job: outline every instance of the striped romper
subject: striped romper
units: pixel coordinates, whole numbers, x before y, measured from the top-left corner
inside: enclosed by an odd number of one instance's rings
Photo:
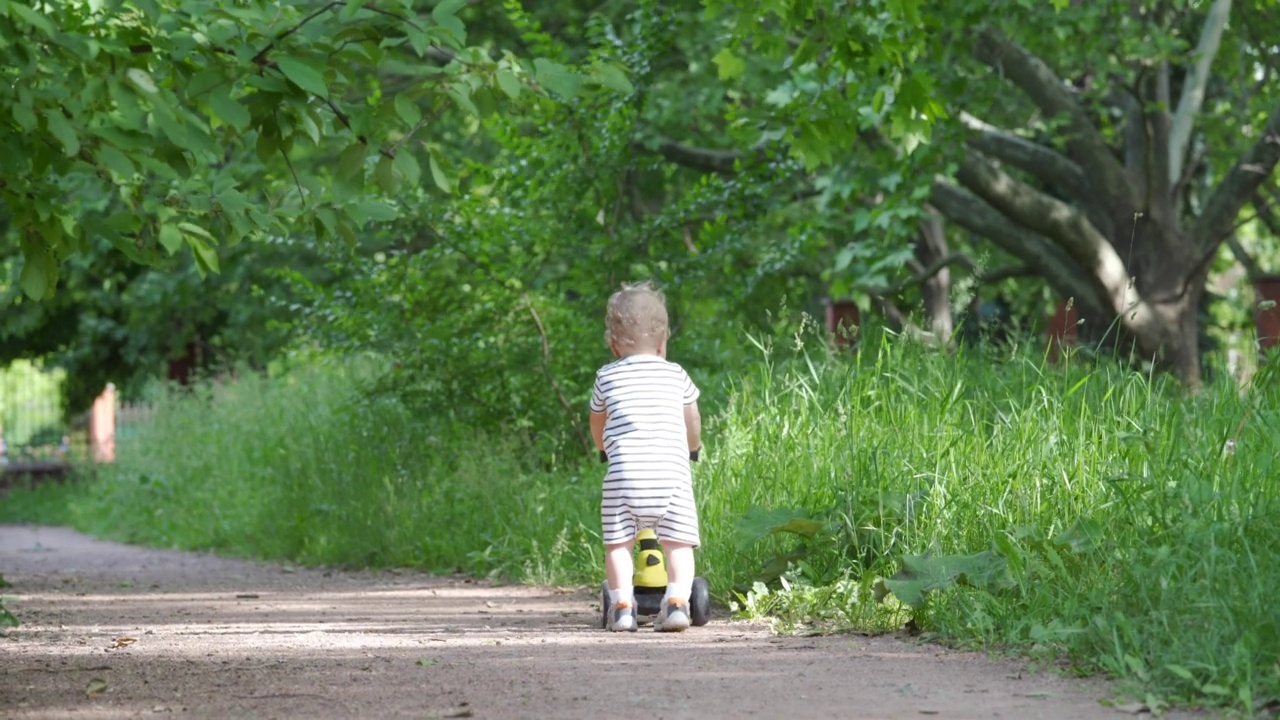
[[[700,545],[699,528],[692,486],[684,407],[695,402],[701,393],[681,366],[655,355],[632,355],[616,361],[598,370],[590,406],[593,412],[607,412],[603,443],[610,462],[604,481],[601,511],[604,544],[611,545],[633,540],[641,529],[654,527],[658,539]]]

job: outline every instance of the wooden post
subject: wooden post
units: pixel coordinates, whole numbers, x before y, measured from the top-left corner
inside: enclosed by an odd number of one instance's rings
[[[1256,295],[1254,309],[1257,342],[1260,350],[1264,353],[1280,344],[1280,275],[1264,275],[1254,278],[1253,283]]]
[[[114,462],[116,458],[116,442],[115,429],[116,399],[114,385],[109,383],[101,394],[95,399],[90,413],[89,428],[90,453],[93,462],[106,463]]]
[[[857,330],[860,324],[860,316],[859,309],[856,303],[849,299],[833,300],[828,299],[826,303],[825,311],[826,329],[832,336],[837,349],[847,349],[857,346]]]
[[[1078,337],[1078,315],[1072,303],[1068,302],[1058,304],[1057,310],[1050,320],[1046,329],[1046,333],[1049,344],[1049,360],[1054,363],[1058,362],[1064,347],[1074,345]]]

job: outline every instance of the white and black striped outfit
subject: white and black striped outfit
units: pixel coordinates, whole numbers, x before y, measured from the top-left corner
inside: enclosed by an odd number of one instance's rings
[[[609,460],[609,468],[604,479],[601,512],[604,544],[611,545],[633,540],[640,529],[653,527],[659,539],[700,545],[699,528],[693,494],[684,408],[698,399],[699,391],[682,367],[655,355],[632,355],[616,361],[598,370],[590,407],[593,412],[607,412],[603,444]]]

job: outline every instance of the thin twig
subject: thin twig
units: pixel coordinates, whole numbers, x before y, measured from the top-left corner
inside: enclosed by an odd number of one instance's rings
[[[284,159],[289,170],[292,175],[299,193],[300,198],[304,211],[306,208],[305,192],[300,182],[299,177],[290,159],[282,146],[278,146],[280,153]]]
[[[527,294],[525,298],[526,305],[534,321],[541,339],[542,349],[542,365],[544,373],[570,418],[571,424],[585,451],[590,451],[590,446],[583,432],[577,415],[559,385],[551,371],[550,360],[549,340],[544,326],[537,312]]]
[[[318,9],[306,17],[300,22],[274,38],[251,59],[251,63],[258,65],[262,64],[267,54],[279,42],[285,39],[290,35],[299,30],[310,21],[331,10],[336,7],[344,4],[344,0],[335,0]]]

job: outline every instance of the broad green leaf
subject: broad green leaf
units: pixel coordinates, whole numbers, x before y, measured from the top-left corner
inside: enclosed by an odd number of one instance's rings
[[[284,76],[291,82],[300,88],[310,93],[328,99],[328,89],[323,76],[323,70],[306,61],[292,57],[284,57],[277,60],[277,65]]]
[[[189,222],[180,222],[177,227],[187,234],[201,239],[210,243],[217,243],[212,235],[204,228]]]
[[[421,110],[415,102],[405,94],[402,93],[397,95],[394,101],[395,110],[398,116],[412,129],[421,120],[422,116]]]
[[[740,58],[729,48],[725,47],[720,50],[712,59],[717,66],[719,79],[724,80],[732,80],[742,75],[745,71],[745,61]]]
[[[893,577],[882,581],[884,588],[895,595],[903,603],[912,607],[921,607],[928,592],[957,585],[966,586],[992,591],[1010,588],[1013,584],[1006,559],[998,553],[989,550],[972,555],[922,556],[906,556],[901,559],[902,569]]]
[[[358,174],[363,176],[364,164],[368,149],[365,143],[357,141],[345,149],[339,156],[338,169],[338,176],[346,178],[354,177]]]
[[[443,0],[432,10],[432,17],[439,27],[447,31],[456,42],[449,44],[463,45],[466,41],[466,33],[464,24],[456,16],[456,12],[466,5],[467,0]]]
[[[22,102],[18,102],[13,105],[11,109],[11,113],[14,119],[22,130],[29,133],[35,131],[38,127],[38,120],[30,104]]]
[[[359,237],[348,223],[340,220],[337,228],[339,236],[343,238],[349,248],[355,248],[359,243]]]
[[[519,98],[522,88],[522,84],[516,75],[509,70],[504,68],[496,71],[496,80],[499,87],[507,96],[514,100]]]
[[[248,110],[230,95],[230,84],[215,87],[209,92],[208,101],[211,109],[220,120],[240,131],[244,131],[248,128],[252,118]]]
[[[183,237],[182,233],[177,226],[168,224],[162,224],[158,233],[158,242],[171,256],[180,250],[183,244]]]
[[[12,16],[34,27],[46,35],[51,36],[57,33],[53,24],[47,17],[32,8],[30,1],[17,1],[9,3],[9,10]]]
[[[625,71],[616,65],[607,63],[600,63],[593,68],[593,76],[602,86],[630,96],[634,91],[634,87],[628,78]]]
[[[359,203],[357,207],[360,214],[369,220],[377,222],[385,222],[393,220],[398,217],[398,212],[392,207],[383,202],[375,200],[367,200]]]
[[[823,529],[824,524],[811,518],[805,511],[783,508],[766,509],[753,504],[735,525],[736,547],[741,551],[745,551],[761,540],[772,535],[787,533],[812,538]]]
[[[453,194],[455,182],[449,175],[443,166],[443,161],[438,158],[438,154],[433,150],[429,153],[429,166],[432,177],[437,187],[446,193]]]
[[[263,163],[267,163],[271,161],[279,148],[278,139],[274,132],[275,128],[262,127],[255,145],[256,154]]]
[[[448,88],[447,92],[462,109],[474,115],[480,115],[480,112],[476,105],[471,98],[471,85],[464,83],[453,83]]]
[[[573,98],[577,93],[581,82],[578,76],[562,65],[553,61],[543,58],[534,59],[535,76],[537,82],[545,88],[567,99]]]
[[[198,266],[202,273],[220,273],[220,262],[216,249],[212,247],[201,238],[191,235],[186,235],[187,241],[192,250]]]
[[[385,156],[381,156],[375,168],[375,178],[379,186],[387,193],[395,193],[398,189],[398,185],[395,172],[394,160]]]
[[[227,215],[241,215],[249,208],[249,200],[239,191],[233,188],[228,188],[217,194],[216,198],[219,204]]]
[[[340,14],[340,19],[345,22],[351,21],[354,17],[362,8],[366,0],[347,0],[346,4]]]
[[[1054,539],[1055,544],[1069,547],[1074,553],[1082,553],[1094,550],[1105,537],[1104,529],[1101,523],[1091,518],[1080,518],[1071,526],[1057,535]]]
[[[455,15],[461,9],[466,6],[468,0],[442,0],[432,9],[432,17],[439,23],[442,18]]]
[[[46,124],[49,131],[63,145],[65,156],[70,157],[76,156],[80,149],[80,143],[75,130],[59,108],[53,108],[45,112]]]
[[[100,144],[95,153],[98,161],[111,172],[126,179],[132,177],[136,171],[134,164],[126,155],[110,145]]]
[[[150,95],[154,95],[158,93],[158,88],[155,84],[151,76],[147,71],[140,68],[131,68],[125,72],[127,78],[137,89],[146,94]]]
[[[42,251],[38,249],[35,253],[27,254],[19,278],[19,283],[24,293],[34,300],[44,299],[49,289],[49,276],[48,267],[53,261]]]
[[[419,163],[412,153],[406,148],[402,148],[396,155],[394,163],[395,168],[408,187],[415,188],[419,186],[421,179],[421,173]]]

